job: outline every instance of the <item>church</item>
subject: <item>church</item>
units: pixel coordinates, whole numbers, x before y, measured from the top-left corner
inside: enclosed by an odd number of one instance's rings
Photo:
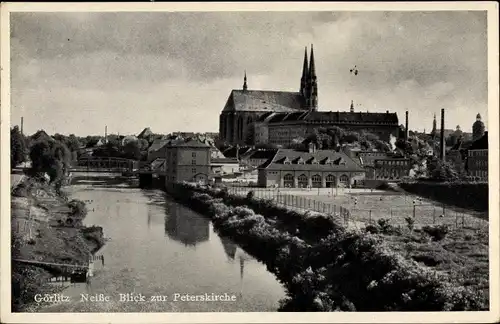
[[[306,47],[305,51],[299,92],[248,90],[246,72],[242,89],[236,89],[232,90],[220,115],[219,126],[219,135],[221,140],[233,145],[254,145],[260,143],[266,143],[284,146],[292,142],[295,136],[305,137],[309,133],[318,127],[338,126],[346,129],[359,130],[363,129],[381,135],[381,139],[388,140],[391,135],[397,136],[399,128],[398,119],[396,113],[368,113],[354,112],[352,104],[350,111],[344,112],[318,111],[318,83],[316,73],[313,47],[311,46],[309,61]]]

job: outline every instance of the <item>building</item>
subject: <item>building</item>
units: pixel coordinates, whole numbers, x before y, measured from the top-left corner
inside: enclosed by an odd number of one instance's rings
[[[382,140],[389,143],[393,137],[398,137],[400,128],[397,115],[388,111],[384,113],[370,112],[355,112],[352,108],[351,111],[333,112],[314,111],[285,113],[272,113],[261,117],[254,126],[256,137],[260,143],[265,143],[283,147],[293,144],[296,139],[304,139],[316,129],[320,127],[326,127],[337,126],[347,131],[365,131],[376,135]]]
[[[194,139],[185,140],[181,139],[179,140],[172,140],[165,145],[166,149],[166,179],[167,183],[172,182],[181,182],[185,181],[192,182],[207,182],[211,176],[210,171],[210,162],[211,158],[210,153],[210,146]]]
[[[412,166],[410,159],[404,158],[387,158],[385,159],[376,159],[374,162],[375,180],[379,180],[398,181],[404,177],[408,176]]]
[[[166,144],[171,140],[165,139],[155,139],[147,151],[147,161],[150,162],[158,158],[165,158],[166,156]]]
[[[256,149],[249,154],[244,156],[244,158],[242,162],[243,163],[252,168],[258,168],[258,167],[266,162],[276,154],[277,150],[275,149]]]
[[[365,179],[376,179],[375,168],[375,160],[383,160],[392,158],[394,154],[390,152],[374,151],[365,151],[360,149],[347,147],[344,147],[344,152],[362,167],[365,169]]]
[[[485,126],[483,122],[482,121],[481,115],[478,113],[476,117],[476,121],[474,123],[472,127],[473,131],[472,137],[473,141],[475,141],[479,139],[484,135],[485,131]]]
[[[228,158],[222,157],[224,158],[211,158],[210,165],[211,174],[215,176],[218,175],[223,175],[234,174],[234,173],[239,171],[240,165],[237,159],[233,158]]]
[[[301,188],[311,187],[315,188],[334,187],[348,187],[356,184],[356,181],[363,180],[365,173],[364,169],[342,151],[324,150],[316,150],[310,146],[309,151],[301,151],[289,149],[279,149],[274,156],[258,168],[258,185],[261,187],[270,187],[274,186],[278,187]]]
[[[313,48],[311,48],[310,61],[308,64],[307,51],[306,47],[303,65],[299,91],[295,92],[283,91],[274,91],[248,90],[246,72],[244,78],[243,88],[232,90],[220,115],[219,128],[219,138],[231,144],[254,144],[253,133],[253,123],[263,115],[269,112],[282,112],[313,111],[317,110],[318,104],[318,91]]]
[[[289,145],[295,138],[304,138],[315,129],[319,127],[337,126],[354,131],[364,130],[378,135],[383,140],[389,141],[390,133],[398,138],[399,128],[398,119],[396,113],[355,112],[353,101],[349,111],[336,112],[318,111],[318,88],[313,49],[311,48],[310,60],[308,64],[307,49],[304,58],[300,83],[300,89],[296,92],[249,90],[245,73],[243,88],[232,90],[220,115],[219,126],[219,138],[231,144],[252,144],[267,143],[284,146]]]
[[[488,180],[488,133],[489,132],[485,131],[482,137],[475,141],[469,148],[467,154],[467,173],[473,177],[477,177],[481,180],[486,181]]]

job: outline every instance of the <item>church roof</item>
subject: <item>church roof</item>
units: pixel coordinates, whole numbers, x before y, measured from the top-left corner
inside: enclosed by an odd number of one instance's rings
[[[398,118],[396,113],[360,112],[337,112],[315,111],[306,111],[308,112],[278,113],[277,113],[268,119],[269,123],[276,123],[290,121],[323,121],[337,123],[385,123],[398,125]]]
[[[300,92],[269,91],[255,90],[232,90],[231,94],[230,94],[223,111],[246,111],[265,112],[269,111],[278,112],[292,112],[305,108],[305,100]]]
[[[302,151],[290,149],[279,149],[274,157],[263,164],[258,168],[271,170],[294,171],[302,170],[306,171],[329,171],[362,172],[365,170],[351,158],[343,152],[338,152],[331,150],[318,150],[314,152]]]

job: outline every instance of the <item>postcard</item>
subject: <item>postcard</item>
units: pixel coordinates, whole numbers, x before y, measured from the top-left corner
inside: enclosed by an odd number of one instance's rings
[[[295,3],[1,3],[2,197],[1,318],[4,323],[91,323],[386,322],[495,322],[499,320],[498,109],[498,4],[493,2]]]

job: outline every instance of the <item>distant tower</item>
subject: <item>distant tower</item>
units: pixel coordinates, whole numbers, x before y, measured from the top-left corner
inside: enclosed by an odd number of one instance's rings
[[[430,134],[433,138],[434,137],[438,134],[436,134],[437,130],[437,128],[436,116],[434,113],[433,125],[432,130]]]
[[[353,100],[351,100],[350,111],[352,113],[354,113],[354,107]]]
[[[246,69],[244,73],[244,78],[243,91],[246,91],[248,89],[247,84],[247,80]]]
[[[104,143],[107,144],[107,124],[105,127],[105,132]]]
[[[303,69],[302,73],[300,89],[300,93],[305,97],[307,96],[308,78],[308,64],[307,51],[307,47],[305,47],[305,52],[303,64]]]
[[[317,78],[315,68],[314,56],[313,45],[311,44],[310,64],[309,67],[308,89],[306,97],[306,102],[307,108],[311,111],[316,111],[318,107],[318,99]]]
[[[472,127],[473,137],[473,141],[474,141],[480,138],[484,135],[485,129],[484,123],[483,123],[481,119],[481,115],[478,113],[476,117],[476,121],[474,123]]]
[[[24,118],[22,116],[21,118],[21,126],[20,130],[22,135],[24,134],[23,131]]]
[[[444,136],[445,122],[444,117],[445,119],[445,110],[443,109],[441,109],[441,121],[440,140],[440,157],[443,162],[445,159],[445,140]]]

